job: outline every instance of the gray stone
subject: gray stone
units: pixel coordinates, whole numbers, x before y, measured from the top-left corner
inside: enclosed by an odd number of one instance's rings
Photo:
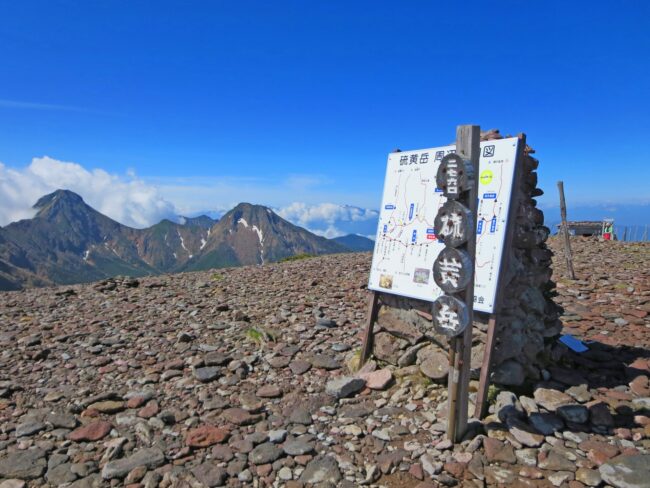
[[[599,471],[603,481],[617,488],[647,488],[650,484],[650,454],[634,456],[623,455],[614,458],[599,467]]]
[[[518,386],[524,383],[525,378],[525,374],[523,366],[515,360],[509,359],[496,366],[493,373],[492,380],[495,384],[499,384],[511,386]]]
[[[309,454],[314,451],[314,443],[310,442],[300,439],[291,439],[286,441],[282,448],[287,455],[294,456]]]
[[[211,366],[207,367],[198,368],[194,369],[193,374],[196,379],[204,383],[213,381],[220,376],[221,369],[218,367]]]
[[[561,418],[554,414],[550,413],[531,413],[529,417],[529,422],[536,430],[545,435],[552,435],[556,432],[561,430],[564,426],[564,423]]]
[[[366,381],[363,379],[356,377],[341,377],[330,380],[326,385],[326,393],[337,398],[345,398],[354,394],[364,388]]]
[[[287,435],[287,431],[283,429],[279,429],[281,430],[272,430],[268,432],[268,438],[270,442],[275,443],[280,443],[284,441]]]
[[[249,455],[249,459],[253,464],[258,465],[271,463],[281,457],[283,453],[283,450],[274,444],[269,442],[258,445],[252,450]]]
[[[550,411],[554,412],[559,406],[572,404],[574,401],[572,397],[560,391],[546,388],[537,388],[534,393],[534,398],[537,404]]]
[[[328,370],[340,369],[341,365],[337,360],[330,356],[322,354],[318,354],[311,357],[310,361],[313,367]]]
[[[574,462],[570,460],[558,450],[552,447],[548,452],[545,458],[539,461],[538,466],[539,468],[554,471],[567,471],[576,472],[576,466]]]
[[[300,406],[292,410],[291,415],[290,413],[289,419],[290,423],[305,425],[312,425],[312,418],[310,413],[308,409],[304,406]]]
[[[15,433],[16,437],[25,437],[30,436],[39,432],[45,429],[46,425],[42,422],[37,420],[29,419],[21,423],[16,426]]]
[[[74,429],[78,423],[76,418],[74,415],[62,413],[51,413],[46,417],[46,421],[50,423],[55,428]]]
[[[55,454],[50,455],[47,465],[48,466],[48,470],[50,470],[61,464],[68,462],[69,458],[69,456],[64,454],[57,453],[53,453]]]
[[[59,486],[64,484],[73,482],[77,479],[77,475],[71,471],[71,463],[65,463],[57,466],[53,468],[48,470],[45,477],[49,483],[55,486]]]
[[[515,438],[518,442],[528,447],[539,447],[544,441],[544,436],[536,432],[533,428],[522,421],[517,419],[511,419],[509,423],[509,431]]]
[[[599,471],[595,469],[579,468],[575,474],[575,479],[580,482],[587,486],[595,487],[601,484],[602,480],[601,476]]]
[[[501,391],[497,397],[494,409],[500,421],[505,422],[512,418],[522,418],[524,414],[523,410],[515,394],[508,391]]]
[[[335,486],[341,479],[341,473],[339,469],[337,461],[333,457],[327,456],[318,456],[309,462],[300,477],[300,481],[304,483],[333,483]]]
[[[586,406],[575,404],[577,405],[565,405],[561,406],[556,409],[556,413],[562,417],[565,421],[570,422],[581,424],[586,423],[589,418],[589,412]]]
[[[149,469],[155,468],[165,463],[165,457],[161,450],[157,448],[145,448],[133,453],[130,457],[109,462],[104,467],[101,474],[104,479],[108,480],[118,478],[123,478],[133,469],[139,466],[145,466]]]
[[[410,366],[416,363],[417,353],[420,349],[424,348],[427,344],[425,341],[410,347],[398,358],[397,365],[400,367],[405,367]]]
[[[288,481],[292,479],[294,477],[290,468],[286,466],[284,466],[279,470],[278,475],[280,479],[284,481]]]
[[[224,485],[227,477],[227,474],[225,470],[214,463],[206,462],[192,469],[192,473],[203,486],[210,488]]]
[[[24,488],[26,487],[26,483],[24,480],[14,479],[7,479],[9,480],[0,481],[0,488]]]
[[[559,487],[563,485],[567,481],[573,480],[574,474],[569,471],[559,471],[548,475],[548,479],[553,486]]]
[[[335,328],[337,325],[335,321],[324,317],[321,317],[316,319],[316,327],[323,328]]]
[[[306,372],[313,366],[310,362],[302,360],[295,360],[290,363],[289,366],[293,374],[298,375],[304,374]]]
[[[424,338],[424,334],[422,334],[415,325],[406,322],[397,317],[391,311],[386,313],[383,313],[378,317],[377,324],[392,335],[404,340],[407,340],[412,346]]]
[[[434,346],[428,346],[418,352],[417,356],[420,363],[420,371],[426,376],[437,381],[442,381],[448,376],[449,360],[447,355],[445,352]]]
[[[32,479],[39,478],[45,472],[47,463],[45,458],[46,452],[41,449],[32,449],[28,450],[14,452],[0,459],[0,477],[5,478]]]
[[[394,365],[398,365],[398,361],[402,354],[402,350],[406,348],[409,344],[409,342],[403,339],[401,339],[387,332],[382,332],[375,334],[373,351],[376,358]]]

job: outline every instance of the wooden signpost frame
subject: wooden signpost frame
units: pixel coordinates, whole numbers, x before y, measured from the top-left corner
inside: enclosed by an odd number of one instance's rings
[[[523,171],[524,158],[526,154],[526,135],[522,133],[518,135],[518,143],[513,180],[513,190],[509,206],[508,217],[508,222],[506,226],[506,232],[495,300],[494,312],[488,316],[488,330],[482,363],[480,371],[479,386],[475,406],[474,417],[480,419],[484,418],[487,408],[487,396],[489,388],[492,363],[492,358],[499,321],[499,314],[502,307],[506,285],[505,281],[510,263],[509,257],[512,251],[519,203],[519,196]]]
[[[512,248],[519,203],[519,194],[523,169],[523,161],[526,154],[526,134],[518,134],[518,144],[513,181],[513,190],[509,206],[508,219],[495,301],[494,312],[488,315],[488,325],[487,336],[480,374],[479,385],[475,406],[474,417],[480,419],[485,416],[487,404],[487,395],[489,387],[493,353],[499,320],[499,312],[503,302],[505,286],[504,280],[509,266],[509,255]],[[372,356],[374,337],[374,324],[377,318],[381,293],[373,290],[369,297],[362,345],[360,357],[360,367]],[[468,373],[470,368],[468,351],[463,346],[460,358],[456,358],[454,346],[450,350],[450,370],[456,366],[466,368]],[[448,432],[456,443],[462,436],[463,432],[459,431],[453,432]],[[458,407],[460,411],[468,409],[468,397]],[[471,331],[474,327],[468,327],[469,344],[471,349]],[[460,418],[466,422],[467,413]],[[483,312],[474,312],[483,317]],[[465,342],[462,335],[459,340]]]

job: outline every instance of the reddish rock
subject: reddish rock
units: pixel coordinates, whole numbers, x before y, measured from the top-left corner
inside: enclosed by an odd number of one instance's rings
[[[415,478],[419,480],[423,480],[424,478],[424,474],[422,466],[420,463],[415,463],[410,466],[409,470],[409,474]]]
[[[138,411],[137,415],[142,418],[146,418],[147,419],[153,417],[159,413],[160,409],[157,401],[153,400],[148,402],[146,406]]]
[[[366,386],[371,389],[376,390],[383,390],[390,384],[393,379],[392,373],[388,368],[383,369],[367,373],[363,373],[358,376],[366,381]]]
[[[649,380],[648,376],[643,375],[635,377],[629,384],[631,390],[634,394],[642,397],[649,396],[650,394],[649,384]]]
[[[579,444],[579,448],[587,453],[587,458],[597,465],[600,465],[619,454],[619,449],[615,446],[611,444],[594,440],[588,440]]]
[[[454,477],[458,479],[462,479],[466,467],[466,463],[452,462],[448,462],[444,464],[444,471]]]
[[[247,411],[241,408],[231,408],[224,410],[221,416],[227,421],[233,424],[240,425],[240,426],[249,425],[255,423],[261,419],[261,415],[252,415]]]
[[[256,466],[256,469],[258,476],[267,476],[272,472],[273,468],[271,464],[266,464],[262,465]]]
[[[96,441],[102,439],[110,433],[112,426],[109,422],[103,421],[97,421],[81,426],[69,433],[68,438],[73,441],[77,442],[86,441]]]
[[[650,362],[647,360],[643,358],[638,358],[629,364],[629,368],[631,368],[643,371],[650,372]]]
[[[276,398],[281,396],[282,392],[278,386],[274,385],[265,385],[257,390],[256,395],[261,398]]]
[[[129,399],[126,404],[127,408],[132,409],[138,408],[142,406],[147,400],[148,399],[144,396],[136,396]]]
[[[503,442],[497,439],[489,437],[483,438],[483,444],[485,451],[485,455],[489,463],[490,462],[503,462],[513,464],[517,462],[516,456],[512,445]]]
[[[228,439],[229,433],[227,430],[210,425],[204,425],[189,431],[186,437],[186,444],[191,447],[207,447],[211,445],[221,443]]]
[[[300,455],[294,457],[294,461],[298,464],[304,466],[305,466],[312,460],[313,456],[309,455]]]

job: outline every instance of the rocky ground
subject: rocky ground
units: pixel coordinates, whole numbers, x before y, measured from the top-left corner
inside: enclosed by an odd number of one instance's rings
[[[554,265],[566,333],[587,340],[588,352],[569,352],[544,371],[545,381],[514,391],[491,389],[491,415],[482,422],[473,422],[465,440],[455,447],[445,439],[446,386],[425,375],[418,364],[371,362],[361,374],[352,375],[347,368],[358,351],[367,295],[365,290],[370,258],[369,254],[336,255],[287,263],[165,276],[0,294],[0,488],[31,486],[287,486],[387,486],[595,486],[650,487],[650,244],[573,240],[578,281],[565,280],[563,254],[557,250]]]

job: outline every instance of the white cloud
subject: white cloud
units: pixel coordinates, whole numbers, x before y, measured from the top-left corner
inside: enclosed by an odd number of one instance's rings
[[[297,225],[304,227],[317,234],[330,238],[353,233],[364,235],[376,228],[378,216],[378,211],[353,206],[330,203],[308,204],[301,202],[295,202],[283,207],[275,209],[279,215]]]
[[[176,214],[174,205],[162,197],[157,188],[146,183],[130,172],[125,176],[111,174],[101,169],[88,170],[79,164],[59,161],[46,156],[41,158],[34,158],[29,166],[23,169],[8,168],[0,162],[0,225],[5,225],[13,221],[34,216],[33,204],[42,196],[58,189],[68,189],[82,196],[91,207],[123,224],[140,228],[148,226]]]

